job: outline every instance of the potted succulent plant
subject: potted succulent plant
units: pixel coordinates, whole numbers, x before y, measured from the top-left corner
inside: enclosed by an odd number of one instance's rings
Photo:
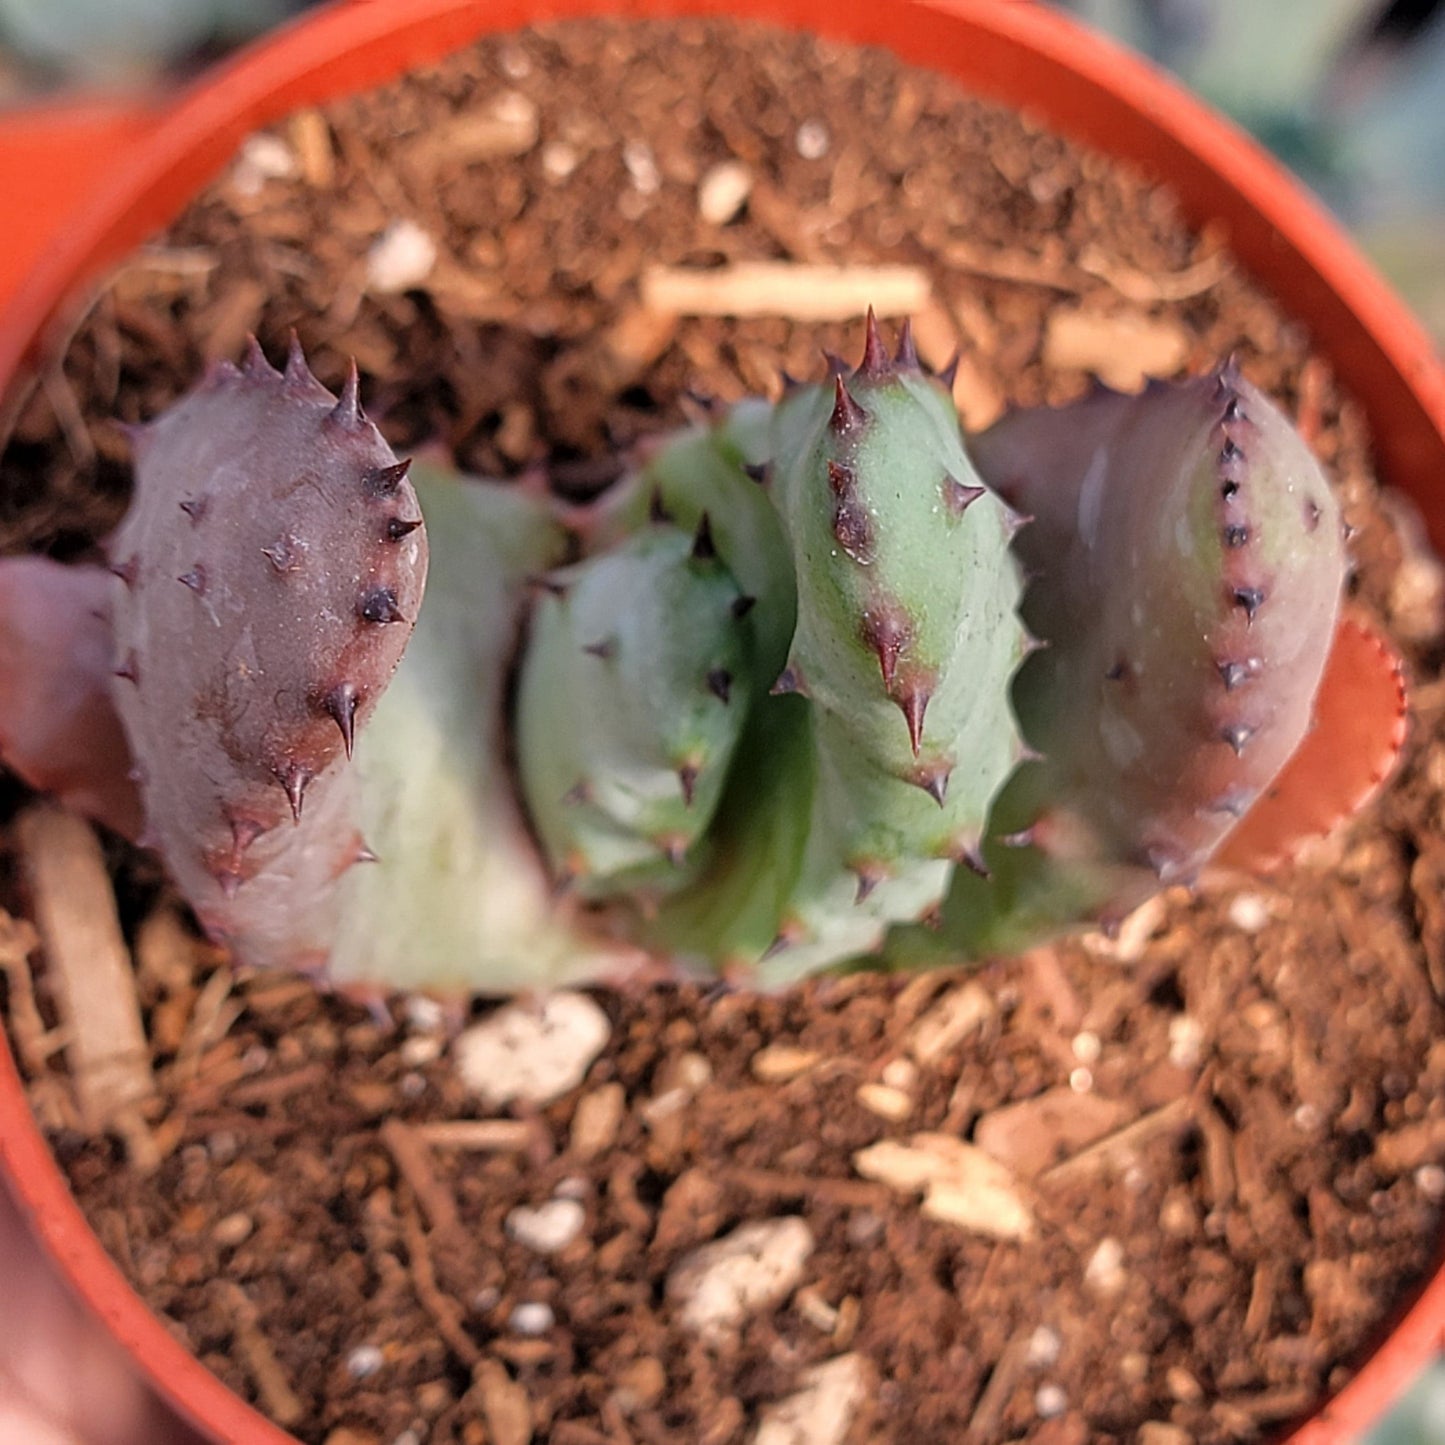
[[[1272,406],[1227,366],[1190,385],[1006,419],[962,452],[948,388],[926,372],[907,330],[889,348],[870,319],[861,361],[776,402],[735,405],[674,442],[652,445],[618,488],[565,520],[527,490],[459,492],[455,480],[413,481],[360,409],[355,374],[335,396],[314,379],[298,347],[279,372],[258,347],[133,437],[140,498],[110,548],[112,617],[73,568],[45,608],[27,668],[78,700],[79,754],[9,751],[15,766],[125,833],[144,825],[207,930],[247,962],[329,971],[351,985],[513,988],[579,967],[577,936],[557,937],[566,909],[592,924],[588,975],[631,966],[638,943],[777,985],[876,948],[890,925],[938,915],[890,946],[917,959],[1027,944],[1040,929],[1086,919],[1110,924],[1163,883],[1189,880],[1266,788],[1276,793],[1233,834],[1236,863],[1277,852],[1300,827],[1286,800],[1304,794],[1330,820],[1373,784],[1399,744],[1397,680],[1368,634],[1334,628],[1344,562],[1330,493]],[[1032,7],[913,5],[907,27],[866,7],[800,6],[787,20],[853,41],[882,43],[1168,172],[1198,219],[1222,216],[1246,265],[1283,250],[1293,263],[1269,277],[1373,415],[1385,474],[1435,517],[1424,477],[1441,449],[1442,382],[1427,347],[1324,223],[1256,154],[1149,74]],[[252,125],[538,16],[530,7],[361,5],[327,12],[240,61],[157,124],[127,173],[73,221],[35,268],[0,325],[0,363],[32,354],[76,283],[179,207]],[[22,1192],[61,1263],[189,1414],[222,1439],[276,1435],[184,1354],[140,1307],[76,1215],[12,1079],[0,1136]],[[406,813],[421,758],[407,720],[498,716],[526,583],[534,594],[514,713],[521,793],[541,843],[493,864],[493,898],[457,903],[457,875],[415,860],[484,856],[519,833],[493,734],[440,760],[424,819]],[[1438,1280],[1371,1364],[1309,1430],[1349,1430],[1440,1335]],[[1222,745],[1181,784],[1137,767],[1139,733],[1197,734],[1201,716]],[[287,680],[275,713],[233,691],[249,682],[205,649],[240,614],[257,672]],[[492,811],[438,824],[438,805],[459,769]],[[429,539],[442,621],[417,632],[391,692],[385,690],[419,615]],[[408,940],[446,919],[463,942],[416,952],[421,975],[391,971]],[[265,499],[232,498],[206,478],[244,454]],[[1381,717],[1351,768],[1336,763],[1334,723]],[[350,888],[367,871],[392,881],[369,916]],[[98,738],[135,768],[92,773]],[[527,913],[551,875],[570,900]],[[752,13],[734,5],[657,6],[658,13]],[[1136,685],[1179,664],[1190,661],[1158,694]],[[102,658],[100,677],[79,678],[72,657]],[[502,917],[529,925],[492,949]],[[1133,703],[1098,700],[1095,673]],[[1276,701],[1238,713],[1235,704],[1269,688]],[[1035,640],[1049,644],[1010,689]],[[1335,681],[1314,696],[1332,646]],[[114,648],[122,685],[102,675]]]

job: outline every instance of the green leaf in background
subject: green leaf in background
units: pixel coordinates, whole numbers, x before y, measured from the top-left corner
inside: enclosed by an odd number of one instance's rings
[[[1420,1380],[1386,1421],[1369,1435],[1363,1445],[1441,1445],[1445,1440],[1445,1358],[1441,1358]]]
[[[9,50],[28,63],[86,83],[110,84],[143,81],[206,44],[225,45],[241,42],[276,25],[299,6],[292,0],[0,0],[0,50]]]

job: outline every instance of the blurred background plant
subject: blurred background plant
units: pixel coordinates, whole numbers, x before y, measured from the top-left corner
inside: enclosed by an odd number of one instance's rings
[[[231,48],[263,32],[306,5],[309,0],[0,0],[0,103],[12,102],[68,84],[108,88],[148,86],[169,74],[190,72]]]
[[[1055,0],[1060,5],[1172,70],[1192,89],[1250,131],[1310,184],[1340,216],[1441,342],[1445,342],[1445,0]]]
[[[1367,1445],[1441,1445],[1445,1440],[1445,1359],[1418,1382],[1383,1425],[1377,1428],[1370,1436]]]

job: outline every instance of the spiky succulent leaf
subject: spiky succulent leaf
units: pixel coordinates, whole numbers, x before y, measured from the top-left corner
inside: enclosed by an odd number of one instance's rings
[[[847,832],[829,826],[826,809],[843,795],[825,775],[831,755],[819,748],[817,711],[807,699],[795,695],[760,698],[752,713],[712,829],[704,867],[673,896],[656,900],[627,919],[624,932],[692,972],[720,972],[758,987],[774,988],[877,948],[892,918],[914,918],[939,901],[952,866],[946,860],[922,860],[901,869],[896,877],[869,883],[845,866],[840,845]]]
[[[1008,547],[1018,520],[980,481],[963,449],[956,410],[947,389],[917,366],[907,337],[890,358],[870,317],[863,359],[851,376],[796,391],[778,407],[769,482],[791,544],[798,591],[798,625],[781,686],[800,690],[813,706],[818,776],[806,856],[772,956],[818,941],[832,961],[842,955],[827,940],[836,935],[846,953],[875,945],[888,922],[914,918],[942,900],[955,863],[976,866],[990,806],[1024,751],[1009,703],[1009,683],[1029,643],[1016,611],[1021,583]],[[816,966],[800,951],[797,966]]]
[[[810,706],[800,697],[762,697],[751,711],[708,840],[707,865],[687,887],[642,909],[626,898],[614,899],[613,908],[624,916],[623,930],[659,954],[672,958],[689,972],[752,978],[759,960],[776,938],[780,920],[794,892],[806,844],[816,773]]]
[[[507,687],[529,591],[526,579],[561,562],[569,542],[547,498],[527,488],[480,482],[420,462],[413,473],[432,539],[427,594],[408,651],[373,715],[356,757],[358,819],[377,861],[349,872],[339,884],[341,918],[327,973],[337,983],[493,993],[548,987],[583,978],[624,972],[637,961],[635,951],[596,939],[577,927],[571,900],[558,897],[522,815],[507,754]]]
[[[53,795],[59,801],[133,839],[141,830],[141,803],[130,774],[132,765],[129,747],[111,697],[114,648],[111,623],[113,578],[96,566],[66,566],[43,557],[22,556],[0,560],[0,760],[35,788]]]
[[[756,962],[753,979],[763,987],[778,987],[850,959],[876,952],[892,924],[927,916],[945,897],[955,866],[951,858],[899,851],[880,864],[878,852],[862,852],[860,820],[872,824],[878,820],[859,806],[869,800],[882,809],[913,806],[903,795],[913,788],[875,770],[866,776],[850,765],[848,742],[833,731],[829,717],[813,712],[811,735],[816,776],[801,862],[773,939]],[[867,800],[856,795],[861,781],[867,786]]]
[[[315,379],[295,347],[283,376],[254,345],[242,369],[220,364],[199,388],[135,435],[136,489],[131,508],[111,547],[118,677],[113,693],[132,748],[146,815],[146,839],[159,849],[182,890],[215,936],[233,940],[248,963],[315,967],[325,958],[336,929],[333,881],[367,852],[354,823],[354,781],[345,766],[351,747],[407,644],[424,585],[427,551],[417,501],[401,464],[359,407],[354,371],[339,401]]]
[[[1031,829],[1031,846],[1011,852],[991,844],[987,857],[999,878],[990,896],[961,879],[949,907],[950,936],[966,935],[975,946],[1017,945],[1025,916],[1056,925],[1123,914],[1163,883],[1189,882],[1298,747],[1310,724],[1312,704],[1335,631],[1345,567],[1342,526],[1334,496],[1303,440],[1264,396],[1230,367],[1178,385],[1155,384],[1138,397],[1101,392],[1070,407],[1015,413],[974,441],[980,469],[1012,504],[1036,518],[1015,544],[1034,580],[1023,603],[1026,621],[1048,645],[1021,670],[1014,697],[1027,738],[1045,757],[1022,770],[1001,801],[995,833]]]
[[[771,682],[783,667],[796,625],[796,593],[791,555],[776,510],[761,483],[772,448],[773,407],[758,398],[736,404],[710,425],[691,427],[670,439],[606,498],[586,528],[589,552],[600,553],[661,517],[694,535],[706,513],[715,549],[750,602],[758,676]]]
[[[585,894],[612,892],[620,883],[674,886],[687,876],[683,866],[712,819],[754,690],[752,623],[744,593],[717,554],[706,513],[691,536],[665,520],[650,524],[609,551],[550,576],[536,604],[518,690],[518,769],[535,825],[555,871]]]

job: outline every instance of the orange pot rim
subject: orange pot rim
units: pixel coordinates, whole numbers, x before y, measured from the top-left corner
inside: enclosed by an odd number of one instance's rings
[[[809,30],[841,41],[884,46],[908,61],[951,74],[976,93],[1030,110],[1059,130],[1168,179],[1192,221],[1223,220],[1232,252],[1292,314],[1310,322],[1314,340],[1370,418],[1383,476],[1420,504],[1436,548],[1445,552],[1445,374],[1427,334],[1312,197],[1252,142],[1139,58],[1054,11],[1023,0],[677,0],[344,0],[302,18],[208,74],[146,128],[118,130],[111,167],[73,212],[54,216],[55,238],[21,281],[0,276],[0,392],[61,342],[82,304],[82,288],[174,217],[225,164],[246,135],[292,110],[376,85],[492,33],[546,20],[606,14],[625,17],[732,16]],[[135,1294],[86,1221],[34,1120],[6,1038],[0,1030],[0,1160],[35,1231],[66,1278],[166,1399],[212,1438],[258,1445],[295,1445],[291,1437],[250,1408],[187,1352]],[[1290,1438],[1291,1445],[1344,1444],[1373,1425],[1445,1342],[1444,1261],[1353,1378]]]

